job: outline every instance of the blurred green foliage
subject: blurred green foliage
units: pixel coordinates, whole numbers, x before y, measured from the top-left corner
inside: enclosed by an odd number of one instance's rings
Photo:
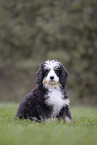
[[[56,59],[62,62],[66,67],[70,73],[68,84],[68,94],[70,95],[72,104],[73,102],[97,105],[97,69],[96,65],[97,61],[97,1],[87,0],[86,1],[82,0],[48,0],[14,0],[0,0],[0,81],[0,85],[1,99],[19,100],[29,89],[33,88],[35,84],[35,73],[37,70],[40,63],[48,59]]]

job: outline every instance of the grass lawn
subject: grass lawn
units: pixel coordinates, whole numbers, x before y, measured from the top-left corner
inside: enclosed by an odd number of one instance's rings
[[[49,119],[45,125],[45,123],[41,123],[39,124],[35,122],[31,122],[30,120],[15,120],[13,119],[15,115],[16,111],[18,107],[18,104],[12,103],[0,103],[0,145],[46,145],[97,145],[97,110],[96,106],[95,108],[79,106],[71,107],[71,112],[73,119],[72,118],[72,123],[67,125],[67,124],[58,121],[58,120],[55,122]]]

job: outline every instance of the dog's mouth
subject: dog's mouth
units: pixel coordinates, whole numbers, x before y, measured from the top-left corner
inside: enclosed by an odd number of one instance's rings
[[[46,84],[51,85],[55,85],[60,83],[54,80],[51,80],[47,81],[44,77],[43,82],[44,86]]]
[[[52,80],[48,81],[50,82],[46,82],[50,85],[54,85],[59,84],[59,82]]]
[[[54,80],[50,80],[49,82],[53,83],[57,81]]]
[[[52,84],[56,84],[56,81],[52,80],[50,80],[49,83]]]

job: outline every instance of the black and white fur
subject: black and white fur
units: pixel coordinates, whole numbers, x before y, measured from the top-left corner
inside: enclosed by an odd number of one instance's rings
[[[67,78],[69,74],[65,67],[59,62],[55,60],[49,61],[51,60],[48,60],[41,64],[41,65],[37,73],[37,78],[36,85],[35,89],[34,89],[29,93],[27,95],[24,99],[22,103],[20,105],[17,112],[16,117],[27,119],[27,118],[33,120],[40,121],[44,121],[49,118],[57,118],[65,121],[70,122],[71,118],[71,115],[69,109],[69,99],[66,93],[66,88]]]

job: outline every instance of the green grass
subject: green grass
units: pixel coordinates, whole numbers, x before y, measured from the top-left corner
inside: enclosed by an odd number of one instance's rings
[[[15,114],[18,107],[18,104],[12,103],[0,103],[0,145],[97,145],[97,108],[85,107],[80,106],[72,107],[71,108],[72,118],[73,116],[72,123],[70,124],[66,124],[57,120],[56,122],[53,121],[49,119],[45,125],[45,123],[41,123],[39,124],[35,122],[31,122],[30,120],[15,120],[13,119]]]

